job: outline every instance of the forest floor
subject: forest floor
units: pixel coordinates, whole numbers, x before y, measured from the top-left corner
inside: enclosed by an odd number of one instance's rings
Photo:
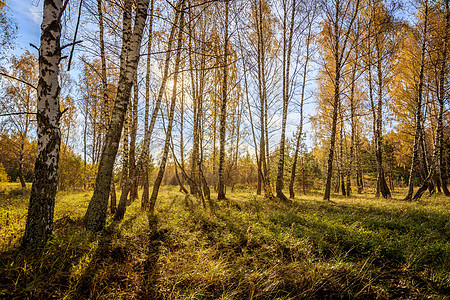
[[[349,198],[333,195],[333,203],[322,201],[320,192],[300,195],[291,203],[285,204],[258,197],[249,191],[228,193],[229,200],[217,202],[214,214],[204,210],[200,202],[193,197],[186,197],[174,187],[162,187],[157,205],[158,231],[150,235],[147,214],[140,211],[140,201],[136,201],[129,206],[124,220],[118,223],[108,219],[107,227],[103,232],[96,234],[86,231],[81,220],[91,196],[91,192],[59,192],[57,196],[53,239],[41,251],[27,252],[18,248],[25,224],[29,191],[23,191],[13,184],[0,186],[0,298],[127,299],[227,299],[393,299],[449,299],[450,291],[450,200],[440,195],[425,196],[419,202],[403,202],[401,198],[405,191],[394,193],[391,200],[377,199],[371,194],[354,195]]]

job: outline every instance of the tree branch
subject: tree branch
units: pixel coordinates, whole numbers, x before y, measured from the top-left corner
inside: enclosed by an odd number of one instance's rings
[[[81,40],[74,42],[61,46],[60,49],[62,50],[68,47],[73,46],[75,45],[84,42]]]
[[[30,46],[34,48],[39,52],[39,48],[33,44],[31,43],[29,43]]]
[[[67,71],[70,71],[72,58],[73,56],[75,46],[78,42],[76,41],[77,35],[78,30],[80,22],[81,12],[83,0],[80,0],[78,14],[78,16],[75,31],[73,41],[71,50],[68,63],[68,67]]]
[[[0,72],[0,75],[4,76],[8,78],[16,80],[25,84],[37,90],[37,88],[35,86],[24,80],[14,77],[3,72]]]
[[[17,113],[12,113],[0,114],[0,117],[12,116],[17,115],[35,115],[38,113],[30,112],[15,112]]]

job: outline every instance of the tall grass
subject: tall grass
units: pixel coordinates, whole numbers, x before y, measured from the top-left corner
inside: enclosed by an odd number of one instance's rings
[[[108,226],[103,232],[96,234],[84,231],[81,220],[91,195],[85,192],[59,193],[56,200],[54,237],[40,252],[24,252],[17,247],[24,228],[27,204],[26,195],[16,195],[13,188],[0,195],[0,297],[13,298],[61,298],[66,299],[99,298],[123,299],[136,298],[159,299],[240,299],[381,298],[400,298],[405,299],[438,298],[445,299],[450,293],[450,201],[439,195],[424,198],[418,202],[403,202],[399,193],[392,200],[376,199],[370,194],[357,195],[347,198],[335,195],[333,203],[323,202],[318,192],[300,196],[289,205],[258,197],[249,190],[228,194],[229,200],[216,202],[215,212],[204,211],[199,199],[179,193],[175,188],[163,187],[157,205],[158,231],[150,233],[147,214],[141,211],[137,200],[128,209],[125,219],[119,224],[108,218]]]

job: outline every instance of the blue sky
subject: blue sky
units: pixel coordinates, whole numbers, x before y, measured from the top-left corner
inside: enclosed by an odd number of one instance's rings
[[[42,10],[43,0],[6,0],[6,2],[12,14],[12,15],[18,26],[18,33],[16,41],[16,46],[13,52],[18,56],[26,50],[33,52],[38,51],[29,45],[31,43],[39,47],[40,39],[40,28],[42,17]]]
[[[14,18],[18,26],[18,31],[17,38],[15,42],[15,47],[12,53],[18,56],[27,50],[37,55],[37,50],[30,46],[31,43],[39,47],[40,43],[40,29],[42,18],[42,9],[44,0],[7,0],[5,1],[9,8],[13,18]],[[310,126],[306,116],[314,111],[313,106],[315,105],[306,105],[305,108],[304,132],[309,132]],[[292,131],[290,135],[295,131],[298,121],[298,115],[291,114],[289,120],[288,131]],[[77,73],[75,69],[71,72],[74,79],[77,78]],[[312,145],[309,135],[307,138],[307,143],[309,147]],[[75,51],[75,56],[77,56],[77,51]]]

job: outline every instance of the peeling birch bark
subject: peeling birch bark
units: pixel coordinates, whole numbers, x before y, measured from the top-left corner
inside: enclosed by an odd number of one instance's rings
[[[61,32],[61,17],[64,9],[63,0],[44,0],[43,19],[41,27],[41,43],[39,51],[39,80],[37,90],[37,132],[38,142],[34,176],[31,192],[26,225],[22,246],[29,247],[43,247],[52,234],[55,199],[57,189],[59,156],[61,139],[61,134],[59,126],[61,114],[59,100],[60,89],[58,79],[61,56],[60,40]]]

